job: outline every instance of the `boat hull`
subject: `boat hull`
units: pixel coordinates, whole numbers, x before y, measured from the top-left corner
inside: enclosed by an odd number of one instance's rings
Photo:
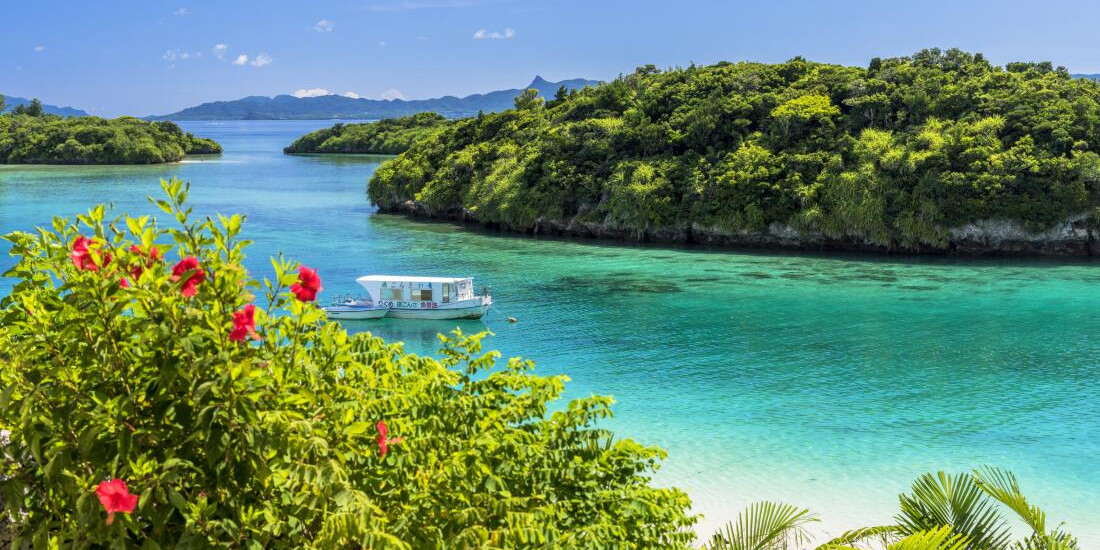
[[[345,320],[353,320],[376,319],[386,317],[389,310],[382,308],[360,308],[336,306],[325,307],[327,314],[330,319]]]
[[[484,316],[490,307],[489,303],[471,306],[463,307],[431,309],[414,309],[392,308],[388,310],[387,317],[395,318],[408,319],[446,320],[451,319],[478,319]]]

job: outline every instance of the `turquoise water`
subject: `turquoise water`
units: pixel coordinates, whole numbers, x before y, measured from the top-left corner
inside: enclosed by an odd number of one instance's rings
[[[1015,470],[1028,494],[1055,519],[1064,519],[1089,548],[1100,544],[1100,263],[773,254],[609,245],[512,237],[373,213],[364,188],[380,157],[285,157],[279,150],[296,137],[326,121],[189,123],[186,129],[220,140],[227,152],[221,159],[154,167],[0,167],[0,231],[28,230],[58,214],[73,215],[98,202],[113,202],[120,211],[154,212],[144,197],[159,193],[157,178],[176,175],[193,182],[193,200],[198,211],[247,213],[246,235],[255,240],[248,263],[258,276],[269,275],[268,256],[280,251],[320,270],[328,295],[357,291],[353,278],[366,273],[469,275],[492,287],[499,310],[484,321],[461,321],[463,331],[494,330],[490,346],[535,360],[543,373],[568,373],[571,395],[610,394],[617,398],[615,431],[670,451],[658,482],[684,487],[706,518],[699,529],[706,532],[751,500],[778,499],[809,507],[821,514],[825,533],[888,520],[896,507],[896,495],[920,472],[994,464]],[[348,324],[352,330],[368,330],[425,354],[435,349],[435,333],[449,330],[455,323],[385,320]],[[515,326],[502,321],[502,314],[519,318]],[[10,281],[0,280],[0,293],[10,288]],[[12,265],[5,254],[0,270]]]

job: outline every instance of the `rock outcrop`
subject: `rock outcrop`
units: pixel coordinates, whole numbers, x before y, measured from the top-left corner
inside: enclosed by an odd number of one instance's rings
[[[853,251],[885,253],[984,256],[1100,256],[1100,224],[1085,214],[1062,222],[1044,231],[1030,231],[1018,222],[1005,220],[984,220],[949,229],[947,242],[941,246],[928,245],[908,246],[899,243],[881,244],[850,236],[832,236],[818,232],[804,232],[784,224],[772,223],[765,232],[733,231],[696,224],[673,227],[649,228],[643,231],[618,225],[577,219],[563,220],[540,218],[530,227],[518,229],[483,223],[468,211],[430,211],[417,201],[406,201],[382,212],[405,214],[413,217],[448,220],[516,233],[637,242],[680,244],[697,244],[735,248],[782,249],[813,251]]]

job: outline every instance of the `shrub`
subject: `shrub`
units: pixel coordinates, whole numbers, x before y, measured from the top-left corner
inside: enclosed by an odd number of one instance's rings
[[[413,356],[368,334],[349,335],[309,301],[319,282],[311,271],[279,258],[272,261],[275,277],[257,283],[242,266],[247,242],[240,239],[241,216],[194,219],[186,206],[187,186],[176,180],[163,183],[169,199],[154,202],[180,225],[166,229],[150,216],[110,218],[102,205],[73,220],[56,218],[51,229],[7,235],[19,263],[6,274],[18,281],[0,305],[0,430],[11,432],[0,444],[0,498],[16,532],[15,548],[548,548],[629,548],[686,547],[692,539],[686,494],[649,485],[663,452],[611,434],[595,425],[609,413],[611,398],[591,397],[557,405],[567,378],[536,376],[531,362],[514,358],[498,366],[499,352],[481,350],[482,335],[443,337],[440,359]]]

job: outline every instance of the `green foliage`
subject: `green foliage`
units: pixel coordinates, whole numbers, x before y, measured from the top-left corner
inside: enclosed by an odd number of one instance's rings
[[[724,528],[714,535],[706,548],[710,550],[771,550],[791,548],[801,548],[810,538],[805,528],[807,524],[818,520],[809,510],[801,509],[788,504],[761,502],[752,505]]]
[[[12,115],[25,115],[31,117],[39,117],[44,114],[42,102],[36,98],[33,98],[30,103],[18,105],[12,110]]]
[[[539,96],[538,90],[531,88],[526,89],[514,99],[514,105],[516,110],[535,110],[545,105],[545,100]]]
[[[951,476],[941,471],[936,474],[924,474],[913,483],[911,494],[900,495],[900,513],[896,518],[902,534],[912,534],[948,525],[957,532],[967,536],[969,547],[978,550],[987,550],[1005,547],[1010,537],[1007,523],[985,491],[979,486],[974,475],[963,473]]]
[[[649,66],[601,86],[558,95],[545,105],[532,96],[520,97],[514,110],[457,121],[428,138],[418,140],[396,160],[374,174],[369,186],[370,197],[384,209],[394,209],[411,200],[429,204],[428,212],[466,213],[481,222],[529,232],[541,218],[623,225],[641,239],[656,230],[694,226],[718,230],[762,232],[774,223],[845,239],[893,247],[947,246],[948,229],[983,219],[1013,220],[1037,230],[1100,207],[1100,83],[1074,78],[1046,63],[994,67],[981,56],[954,50],[925,50],[908,57],[874,60],[868,69],[814,63],[798,58],[780,64],[728,63],[663,71]],[[501,159],[507,159],[507,178],[489,177],[501,173]],[[509,198],[485,203],[483,197]]]
[[[499,365],[499,352],[481,350],[482,335],[442,338],[441,359],[417,357],[368,334],[349,335],[313,304],[297,301],[286,289],[296,278],[294,263],[275,258],[273,279],[256,282],[242,267],[247,242],[240,239],[241,216],[195,220],[185,205],[188,187],[174,180],[164,185],[169,199],[154,201],[177,225],[166,229],[150,216],[111,218],[102,205],[73,220],[56,218],[51,229],[7,235],[19,263],[6,274],[18,282],[0,305],[0,429],[11,434],[0,442],[0,514],[15,520],[16,548],[685,548],[692,541],[687,497],[677,489],[654,488],[648,480],[665,454],[595,427],[610,412],[611,398],[596,396],[559,404],[566,378],[537,376],[531,362],[515,358]],[[140,499],[132,514],[118,514],[110,526],[92,488],[109,477],[123,479]],[[196,257],[206,276],[189,299],[168,270],[178,257]],[[233,313],[255,303],[258,341],[230,341]],[[71,245],[80,233],[94,240],[89,252],[97,270],[79,270],[70,259]],[[377,444],[379,420],[387,423],[391,440],[385,457]],[[160,247],[165,260],[149,259],[152,246]]]
[[[435,133],[447,123],[447,119],[441,115],[431,112],[427,112],[399,118],[385,119],[374,123],[352,124],[338,123],[329,128],[315,131],[301,137],[284,149],[284,153],[349,153],[398,154],[407,150],[414,141],[425,139]]]
[[[32,102],[29,106],[18,105],[10,114],[0,115],[0,164],[150,164],[180,161],[185,154],[221,154],[221,146],[212,140],[197,137],[184,132],[173,122],[148,122],[132,117],[122,117],[110,120],[94,117],[62,117],[41,113],[41,104]]]
[[[1013,473],[985,466],[978,470],[953,476],[941,472],[923,475],[914,482],[911,493],[900,495],[900,512],[894,525],[867,527],[851,530],[819,546],[815,550],[851,550],[880,548],[886,550],[1078,550],[1077,540],[1060,526],[1053,530],[1047,530],[1045,513],[1023,496]],[[759,503],[753,505],[716,535],[703,550],[783,550],[806,547],[805,523],[817,520],[809,511],[783,504]],[[1003,509],[1014,513],[1030,531],[1022,540],[1013,541]]]

